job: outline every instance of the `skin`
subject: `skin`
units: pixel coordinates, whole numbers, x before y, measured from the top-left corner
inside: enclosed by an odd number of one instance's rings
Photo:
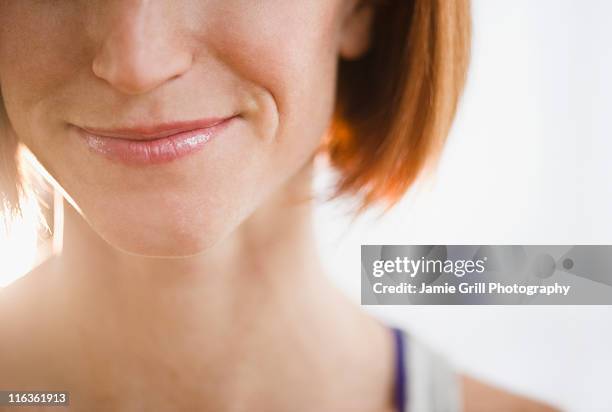
[[[0,320],[4,328],[0,351],[0,388],[70,390],[72,408],[88,410],[359,411],[393,411],[393,339],[386,328],[346,299],[328,282],[317,256],[311,221],[312,158],[329,124],[333,110],[336,66],[339,58],[358,58],[367,48],[372,10],[352,0],[317,0],[298,2],[279,0],[146,1],[136,0],[90,1],[0,0],[0,84],[5,110],[2,127],[30,149],[67,194],[63,250],[1,293]],[[121,165],[93,153],[72,133],[70,125],[108,128],[236,114],[240,117],[198,153],[169,164],[141,167]],[[465,378],[466,411],[482,411],[482,400],[492,399],[496,410],[552,410]]]

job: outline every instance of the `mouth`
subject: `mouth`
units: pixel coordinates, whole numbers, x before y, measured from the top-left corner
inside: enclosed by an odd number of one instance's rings
[[[123,127],[110,129],[86,127],[73,125],[78,133],[90,150],[111,160],[130,165],[142,165],[166,163],[194,153],[200,150],[213,138],[224,130],[238,115],[221,118],[214,118],[130,127]]]

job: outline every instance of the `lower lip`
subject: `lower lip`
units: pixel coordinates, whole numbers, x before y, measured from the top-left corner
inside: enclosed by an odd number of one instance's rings
[[[90,150],[111,160],[130,165],[145,165],[166,163],[197,152],[224,129],[225,129],[235,117],[224,120],[210,127],[191,130],[156,139],[144,140],[135,140],[97,135],[83,129],[76,128]]]

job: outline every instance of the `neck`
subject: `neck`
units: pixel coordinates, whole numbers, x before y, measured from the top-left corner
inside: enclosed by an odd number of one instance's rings
[[[63,251],[57,260],[72,315],[80,325],[82,345],[95,352],[83,354],[110,392],[120,387],[123,393],[151,391],[165,392],[168,398],[178,386],[185,394],[185,401],[197,399],[206,410],[298,410],[294,403],[299,400],[305,409],[317,406],[329,410],[383,410],[392,401],[392,342],[386,330],[343,297],[331,284],[321,268],[312,231],[310,193],[311,166],[298,174],[235,230],[232,235],[200,254],[183,258],[152,258],[127,254],[112,247],[99,237],[72,207],[66,207]],[[355,393],[372,395],[358,397],[358,403],[350,404]]]

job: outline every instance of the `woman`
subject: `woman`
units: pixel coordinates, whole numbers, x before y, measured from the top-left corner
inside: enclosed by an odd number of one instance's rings
[[[338,195],[354,194],[361,210],[378,202],[389,206],[401,196],[438,151],[448,131],[464,80],[468,57],[469,19],[467,0],[362,1],[348,0],[74,1],[0,1],[0,80],[3,108],[1,146],[4,203],[10,214],[16,210],[21,185],[14,157],[17,144],[26,145],[60,186],[67,200],[62,251],[3,292],[0,389],[69,391],[71,409],[87,411],[353,411],[548,410],[545,406],[497,390],[460,375],[409,335],[369,317],[329,285],[315,251],[311,225],[312,162],[316,154],[328,155],[339,172]]]

